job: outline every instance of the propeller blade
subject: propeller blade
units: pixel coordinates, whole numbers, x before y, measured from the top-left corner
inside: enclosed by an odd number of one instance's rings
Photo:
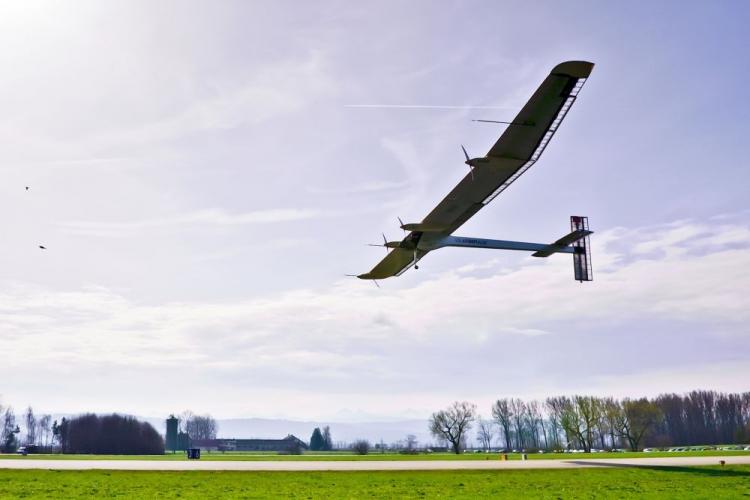
[[[474,180],[473,167],[470,162],[470,158],[464,146],[462,144],[461,147],[465,156],[466,160],[465,162],[469,167],[472,180]]]
[[[387,244],[367,244],[367,246],[376,247],[381,247],[385,248],[386,253],[388,254],[390,250]]]

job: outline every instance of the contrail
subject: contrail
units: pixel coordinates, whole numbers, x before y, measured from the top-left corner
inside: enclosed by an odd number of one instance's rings
[[[486,106],[464,105],[410,105],[388,104],[347,104],[343,107],[352,108],[384,108],[407,109],[505,109],[503,110],[514,109],[504,106]]]

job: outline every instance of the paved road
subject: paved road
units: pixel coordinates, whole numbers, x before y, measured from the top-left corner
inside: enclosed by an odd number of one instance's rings
[[[78,460],[10,459],[0,460],[0,469],[39,469],[72,470],[100,469],[115,470],[160,470],[167,471],[196,470],[213,471],[222,470],[245,471],[333,471],[418,470],[471,470],[540,469],[563,469],[587,467],[612,467],[685,466],[718,465],[721,459],[728,464],[750,464],[750,456],[730,456],[726,457],[680,457],[613,459],[576,459],[554,460],[542,459],[522,461],[478,460],[350,461],[171,461],[127,460]]]

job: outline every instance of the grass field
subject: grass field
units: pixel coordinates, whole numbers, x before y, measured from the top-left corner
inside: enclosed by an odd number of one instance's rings
[[[465,453],[457,455],[450,453],[423,453],[412,455],[389,453],[382,454],[376,452],[365,455],[356,455],[349,453],[335,452],[331,453],[319,452],[300,455],[284,455],[263,453],[216,452],[212,453],[202,453],[201,460],[274,461],[282,461],[289,460],[294,461],[305,460],[316,461],[387,460],[498,460],[500,456],[496,453]],[[750,451],[728,451],[708,450],[703,451],[669,452],[609,452],[586,454],[555,453],[529,454],[527,458],[535,460],[547,459],[616,458],[642,458],[700,456],[750,456]],[[0,459],[57,459],[62,460],[79,459],[102,460],[187,460],[183,453],[172,454],[168,453],[164,455],[89,455],[33,454],[25,457],[15,454],[0,454]],[[520,454],[508,454],[508,460],[521,460]]]
[[[355,472],[222,472],[86,471],[0,470],[0,498],[150,498],[290,498],[294,499],[341,498],[618,498],[628,497],[649,498],[734,498],[750,496],[750,465],[722,467],[689,467],[661,468],[655,467],[553,470]]]

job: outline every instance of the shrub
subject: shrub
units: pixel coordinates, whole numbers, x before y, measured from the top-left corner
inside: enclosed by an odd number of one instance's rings
[[[370,443],[366,440],[356,440],[352,445],[352,449],[356,454],[361,455],[368,455],[370,447]]]

